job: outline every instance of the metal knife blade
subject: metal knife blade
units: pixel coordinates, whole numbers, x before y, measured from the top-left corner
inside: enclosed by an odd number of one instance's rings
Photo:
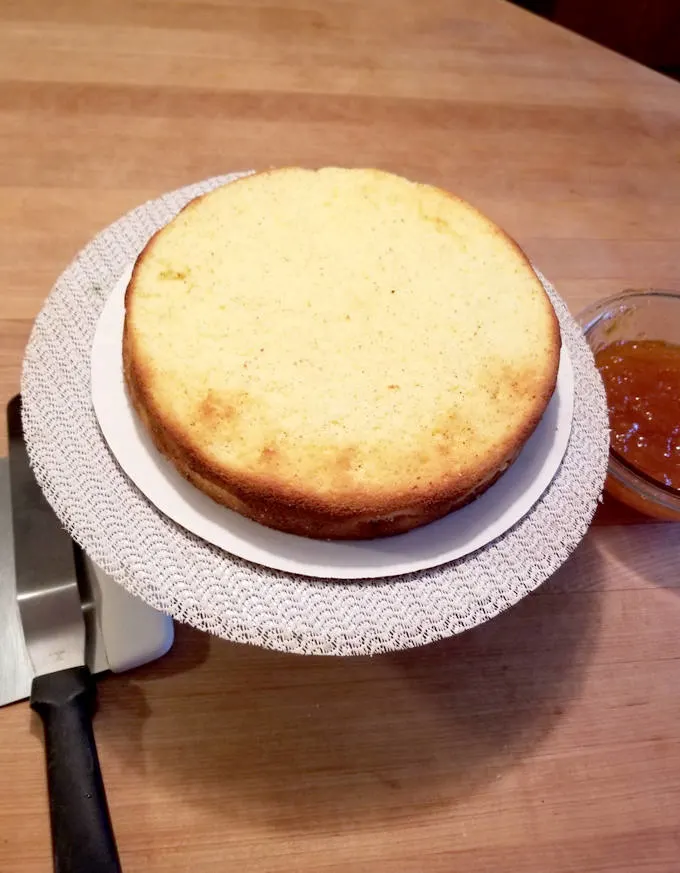
[[[86,628],[86,661],[91,673],[96,674],[109,670],[122,672],[154,660],[167,652],[173,641],[173,627],[172,620],[129,593],[98,567],[76,546],[76,570]],[[4,456],[0,461],[0,708],[29,697],[34,671],[26,647],[16,593],[12,515],[9,484],[9,460]]]
[[[13,511],[14,551],[17,597],[26,645],[36,676],[85,664],[85,624],[78,585],[72,539],[63,529],[37,483],[30,467],[22,432],[20,399],[16,398],[8,407],[9,461]]]

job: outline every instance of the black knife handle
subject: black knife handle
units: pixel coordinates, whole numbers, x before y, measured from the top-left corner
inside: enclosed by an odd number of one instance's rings
[[[96,699],[96,685],[87,667],[76,667],[34,678],[32,686],[31,706],[41,717],[44,728],[54,867],[55,873],[121,873],[120,865],[96,748],[92,725]]]

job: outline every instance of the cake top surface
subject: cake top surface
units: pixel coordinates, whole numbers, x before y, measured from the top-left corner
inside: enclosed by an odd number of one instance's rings
[[[543,287],[519,247],[472,206],[440,190],[376,170],[310,169],[289,168],[248,176],[195,200],[153,238],[138,259],[126,296],[126,352],[129,368],[150,419],[206,475],[245,494],[270,495],[332,512],[395,511],[398,507],[448,498],[483,484],[513,456],[535,427],[554,389],[560,351],[559,326]]]

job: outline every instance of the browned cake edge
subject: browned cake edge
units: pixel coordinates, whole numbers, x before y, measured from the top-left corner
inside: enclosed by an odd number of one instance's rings
[[[551,377],[537,396],[523,427],[504,445],[466,476],[452,476],[415,495],[410,491],[367,495],[362,491],[355,494],[343,492],[342,499],[328,498],[294,487],[290,483],[271,474],[230,470],[213,465],[192,442],[189,435],[172,426],[155,406],[146,375],[137,355],[128,315],[133,305],[137,270],[153,247],[161,228],[149,241],[138,257],[125,296],[126,313],[123,340],[124,375],[128,394],[135,410],[160,453],[170,460],[182,476],[218,503],[271,528],[294,534],[321,539],[365,539],[400,534],[431,522],[470,502],[489,488],[514,461],[540,421],[555,389],[561,346],[559,323],[540,280],[536,278],[552,314],[553,335]],[[533,272],[530,262],[518,244],[489,220],[485,218],[494,233],[501,235]],[[185,210],[195,205],[203,195],[186,204]]]

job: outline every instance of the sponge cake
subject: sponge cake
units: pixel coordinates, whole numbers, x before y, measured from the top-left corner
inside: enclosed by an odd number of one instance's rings
[[[316,538],[367,538],[404,532],[442,516],[480,494],[512,463],[542,416],[555,387],[560,351],[559,325],[547,295],[524,254],[507,235],[467,203],[439,189],[376,170],[286,168],[245,177],[193,201],[152,238],[139,257],[127,290],[123,356],[127,389],[136,410],[160,450],[190,482],[223,505],[272,528]]]

